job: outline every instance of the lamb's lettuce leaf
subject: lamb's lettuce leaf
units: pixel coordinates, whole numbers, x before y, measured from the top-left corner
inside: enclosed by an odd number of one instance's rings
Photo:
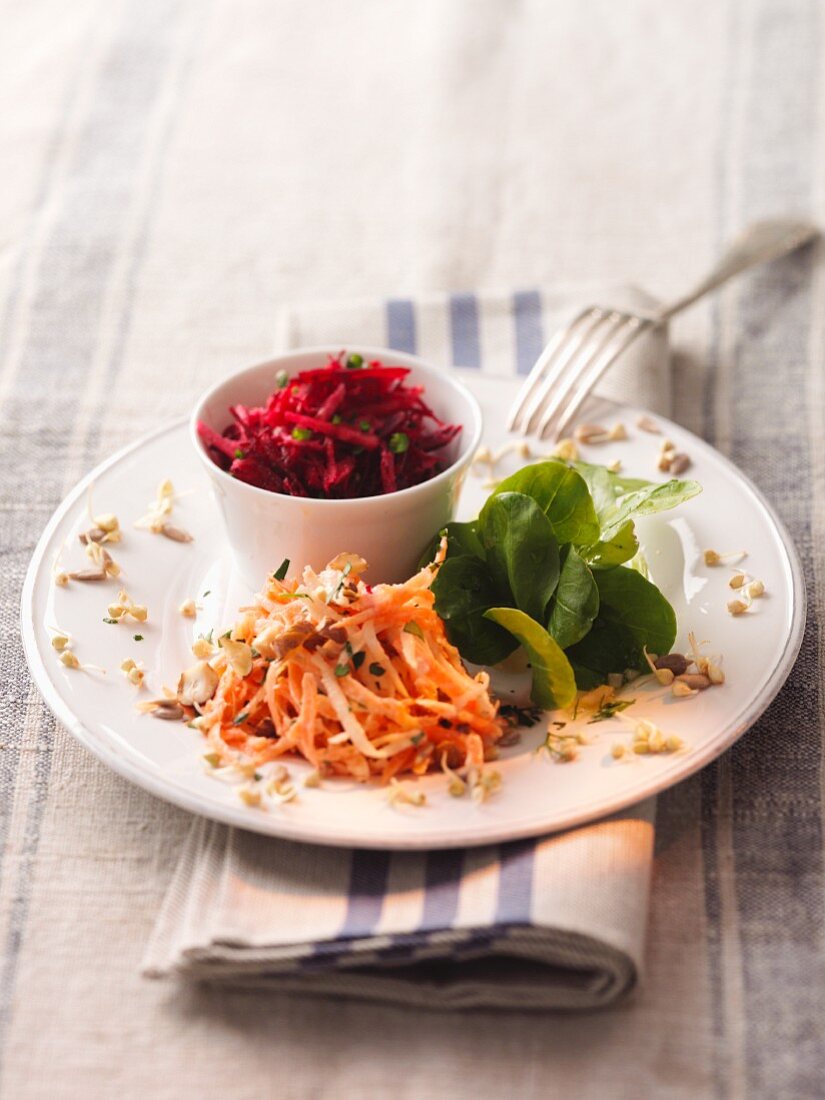
[[[508,492],[492,496],[484,506],[478,520],[478,533],[490,572],[500,590],[512,592],[516,607],[534,619],[541,620],[558,583],[560,569],[559,550],[550,521],[533,498],[522,493]]]
[[[531,699],[538,706],[548,709],[571,707],[576,697],[576,683],[573,669],[563,650],[549,633],[538,623],[523,612],[512,608],[499,607],[489,609],[486,613],[486,618],[506,629],[523,645],[529,657],[532,671],[532,682]]]
[[[547,516],[552,526],[555,537],[560,546],[567,543],[586,544],[598,538],[600,532],[599,521],[585,479],[574,470],[559,460],[548,460],[525,467],[503,480],[496,489],[492,498],[503,493],[516,492],[532,497]]]

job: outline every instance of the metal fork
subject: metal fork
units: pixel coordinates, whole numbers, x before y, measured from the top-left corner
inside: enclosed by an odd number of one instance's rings
[[[749,268],[783,256],[816,238],[820,231],[813,224],[798,220],[776,219],[754,223],[735,240],[708,276],[689,293],[668,306],[646,316],[594,305],[584,310],[565,328],[556,333],[547,345],[526,379],[510,411],[507,428],[523,435],[536,435],[542,439],[560,437],[606,370],[645,332],[657,327],[733,277]]]

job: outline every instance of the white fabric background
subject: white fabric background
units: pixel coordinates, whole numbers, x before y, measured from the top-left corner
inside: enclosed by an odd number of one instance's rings
[[[825,58],[816,0],[518,0],[74,0],[0,1],[0,141],[5,172],[0,194],[1,400],[15,411],[4,461],[5,637],[14,637],[17,592],[30,548],[60,494],[99,458],[158,420],[184,411],[195,393],[222,372],[272,351],[277,308],[287,302],[590,282],[635,282],[662,296],[680,291],[712,261],[726,235],[760,213],[807,212],[824,218],[822,92],[814,76]],[[732,774],[725,762],[713,774],[711,840],[700,825],[701,778],[670,794],[658,831],[646,990],[633,1004],[594,1017],[445,1017],[339,1002],[177,989],[139,978],[140,958],[188,824],[186,817],[110,775],[49,721],[14,652],[3,678],[4,744],[4,859],[0,890],[0,941],[4,946],[0,1023],[4,1097],[423,1097],[681,1097],[815,1095],[816,1023],[823,985],[811,972],[781,987],[792,1008],[764,1001],[765,981],[749,986],[739,950],[746,934],[733,880]],[[677,322],[677,419],[732,449],[743,382],[733,374],[739,339],[771,331],[768,317],[739,311],[740,287]],[[805,349],[794,343],[794,299],[767,295],[792,361],[812,364],[800,430],[822,439],[822,309],[811,309]],[[26,399],[49,391],[62,446],[54,461],[25,423]],[[771,1059],[743,1009],[761,996]],[[821,540],[824,475],[818,458],[811,476],[819,489],[810,519]],[[796,929],[800,902],[789,889],[787,907],[772,928]],[[754,403],[755,418],[776,400],[767,380]],[[702,869],[714,859],[712,913]]]

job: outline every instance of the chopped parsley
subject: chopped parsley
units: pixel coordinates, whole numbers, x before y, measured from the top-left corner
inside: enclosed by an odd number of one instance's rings
[[[359,669],[365,660],[366,654],[364,651],[360,651],[352,655],[352,664],[354,669]]]
[[[340,580],[333,591],[328,597],[326,602],[329,603],[333,602],[339,594],[343,586],[346,579],[352,570],[352,564],[347,561],[342,571]]]
[[[400,454],[404,453],[409,449],[410,443],[409,436],[405,433],[401,432],[397,432],[390,435],[389,446],[390,450],[396,454]]]
[[[134,634],[133,637],[134,641],[139,642],[144,640],[144,636],[141,634]]]
[[[369,666],[368,670],[371,675],[375,677],[380,677],[384,675],[386,670],[383,666],[376,662],[372,662]]]
[[[109,617],[104,617],[102,621],[107,624],[113,625],[118,623],[119,620]]]
[[[283,581],[285,578],[290,565],[290,559],[285,558],[273,575],[274,579],[278,581]]]
[[[411,634],[423,640],[424,636],[422,629],[416,622],[412,621],[404,625],[403,631],[406,633]]]
[[[626,709],[635,703],[636,699],[629,699],[625,700],[616,700],[609,702],[605,702],[600,708],[592,717],[588,719],[588,724],[604,721],[612,718],[618,713]]]

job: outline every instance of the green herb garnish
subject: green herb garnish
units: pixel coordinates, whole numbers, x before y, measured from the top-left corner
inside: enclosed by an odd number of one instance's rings
[[[326,602],[329,604],[335,600],[341,591],[345,581],[352,570],[352,566],[350,562],[347,562],[344,566],[341,573],[341,577],[334,590],[328,597]]]
[[[203,600],[211,594],[211,590],[206,590],[202,595]]]
[[[234,458],[239,460],[244,458],[245,455],[242,449],[239,448],[234,451]]]
[[[406,623],[403,629],[404,632],[415,636],[424,639],[424,635],[420,626],[413,621]]]
[[[305,441],[311,439],[313,433],[311,430],[303,427],[295,426],[291,432],[292,438],[298,441]]]
[[[612,718],[618,713],[626,709],[635,703],[636,699],[623,699],[603,703],[599,710],[588,720],[588,724],[604,721]]]
[[[331,418],[331,424],[336,425],[340,425],[342,422],[342,417],[338,414],[334,414]]]
[[[362,419],[359,423],[359,427],[361,431],[366,432],[370,432],[371,428],[369,421]]]
[[[346,361],[346,369],[361,369],[364,365],[364,359],[360,354],[354,353],[349,355]]]
[[[286,370],[282,369],[275,374],[275,385],[277,389],[285,389],[288,383],[289,376]]]
[[[366,653],[364,651],[360,651],[353,654],[352,659],[352,665],[355,670],[359,669],[363,663],[366,657]]]
[[[376,662],[372,662],[369,666],[368,670],[371,675],[377,678],[383,676],[386,671],[384,667]]]
[[[132,639],[136,642],[140,642],[144,640],[144,636],[141,634],[135,634]]]
[[[285,558],[273,575],[273,578],[278,581],[283,581],[285,578],[290,565],[290,559]]]
[[[350,668],[348,664],[339,664],[335,666],[334,673],[336,677],[343,677],[349,674]]]
[[[119,620],[109,617],[104,617],[102,621],[107,624],[113,625],[117,624]]]
[[[404,453],[409,449],[410,441],[408,435],[402,432],[398,432],[391,435],[389,441],[389,448],[393,453],[400,454]]]
[[[233,725],[238,726],[242,724],[247,720],[249,716],[248,712],[242,712],[236,716],[233,720]]]

